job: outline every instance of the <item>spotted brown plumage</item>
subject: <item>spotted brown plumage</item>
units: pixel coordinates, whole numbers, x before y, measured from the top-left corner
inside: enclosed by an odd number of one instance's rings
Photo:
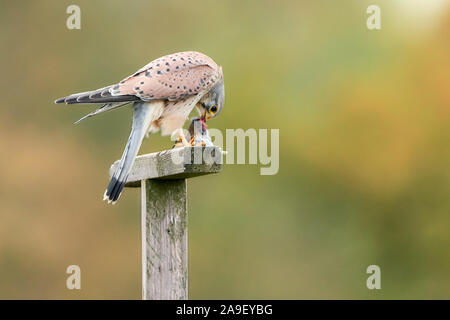
[[[211,58],[201,53],[193,51],[188,51],[167,55],[152,61],[131,75],[116,84],[91,91],[73,94],[54,101],[58,103],[74,104],[103,103],[103,106],[80,119],[77,123],[85,119],[101,113],[121,107],[133,102],[133,123],[131,133],[118,167],[109,184],[104,197],[109,202],[114,203],[119,197],[126,182],[127,178],[144,136],[160,130],[164,135],[177,133],[181,143],[187,146],[187,141],[181,130],[192,109],[196,106],[202,115],[202,119],[206,120],[219,114],[224,104],[224,86],[222,70]]]
[[[131,76],[123,80],[117,85],[113,86],[110,91],[113,96],[134,95],[145,101],[164,99],[174,101],[184,97],[197,94],[203,90],[206,90],[222,76],[221,70],[213,60],[205,55],[197,52],[184,52],[173,54],[154,60],[139,70]]]
[[[59,103],[73,104],[86,103],[107,103],[143,100],[143,101],[162,100],[169,100],[174,101],[189,96],[198,94],[203,90],[208,90],[218,79],[222,77],[222,70],[212,59],[202,53],[191,51],[187,51],[168,55],[154,60],[130,76],[121,81],[117,84],[91,91],[74,94],[59,99],[54,102]]]

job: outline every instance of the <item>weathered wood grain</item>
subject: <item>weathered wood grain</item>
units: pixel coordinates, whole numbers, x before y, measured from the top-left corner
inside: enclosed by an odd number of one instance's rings
[[[221,149],[216,147],[184,147],[138,156],[135,161],[127,181],[126,187],[141,187],[141,226],[142,248],[142,298],[156,300],[163,299],[176,300],[188,298],[187,231],[187,178],[221,172],[223,155]],[[110,176],[114,172],[119,162],[118,160],[110,167]]]
[[[174,179],[189,178],[213,173],[217,173],[222,170],[223,158],[222,150],[217,147],[185,147],[181,148],[176,148],[160,152],[143,155],[137,157],[134,163],[131,171],[128,177],[126,187],[140,187],[140,181],[148,179]],[[111,177],[119,163],[119,159],[111,167],[109,172]]]
[[[179,300],[188,298],[188,275],[187,252],[187,194],[186,179],[173,179],[171,180],[142,180],[142,187],[142,268],[143,272],[142,277],[142,293],[143,299],[160,300]]]

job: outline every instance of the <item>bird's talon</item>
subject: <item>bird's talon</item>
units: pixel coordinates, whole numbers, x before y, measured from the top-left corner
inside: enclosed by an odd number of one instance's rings
[[[181,137],[179,137],[175,142],[175,144],[171,147],[174,148],[183,147],[184,145]]]
[[[175,143],[172,148],[176,148],[183,147],[185,146],[181,143]]]
[[[202,147],[206,146],[206,142],[204,141],[195,140],[191,142],[191,146],[194,147]]]

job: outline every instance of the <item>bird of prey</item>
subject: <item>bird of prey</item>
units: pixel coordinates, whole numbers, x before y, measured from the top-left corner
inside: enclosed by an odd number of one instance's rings
[[[118,166],[112,177],[104,195],[104,200],[114,204],[118,199],[123,189],[144,137],[160,130],[162,135],[170,135],[178,137],[176,146],[191,146],[182,132],[183,124],[195,106],[201,115],[199,119],[203,126],[206,121],[217,116],[223,107],[225,98],[224,83],[222,68],[215,63],[211,58],[199,52],[188,51],[167,55],[152,61],[131,75],[116,84],[92,91],[73,94],[56,100],[55,103],[77,104],[91,104],[102,103],[103,106],[80,119],[76,123],[93,116],[132,103],[133,113],[133,119],[131,133]]]

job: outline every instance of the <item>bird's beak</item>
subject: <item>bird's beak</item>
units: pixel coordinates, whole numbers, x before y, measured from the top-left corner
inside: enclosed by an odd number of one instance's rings
[[[201,119],[205,122],[210,119],[210,115],[208,114],[206,110],[204,110],[201,116]]]

